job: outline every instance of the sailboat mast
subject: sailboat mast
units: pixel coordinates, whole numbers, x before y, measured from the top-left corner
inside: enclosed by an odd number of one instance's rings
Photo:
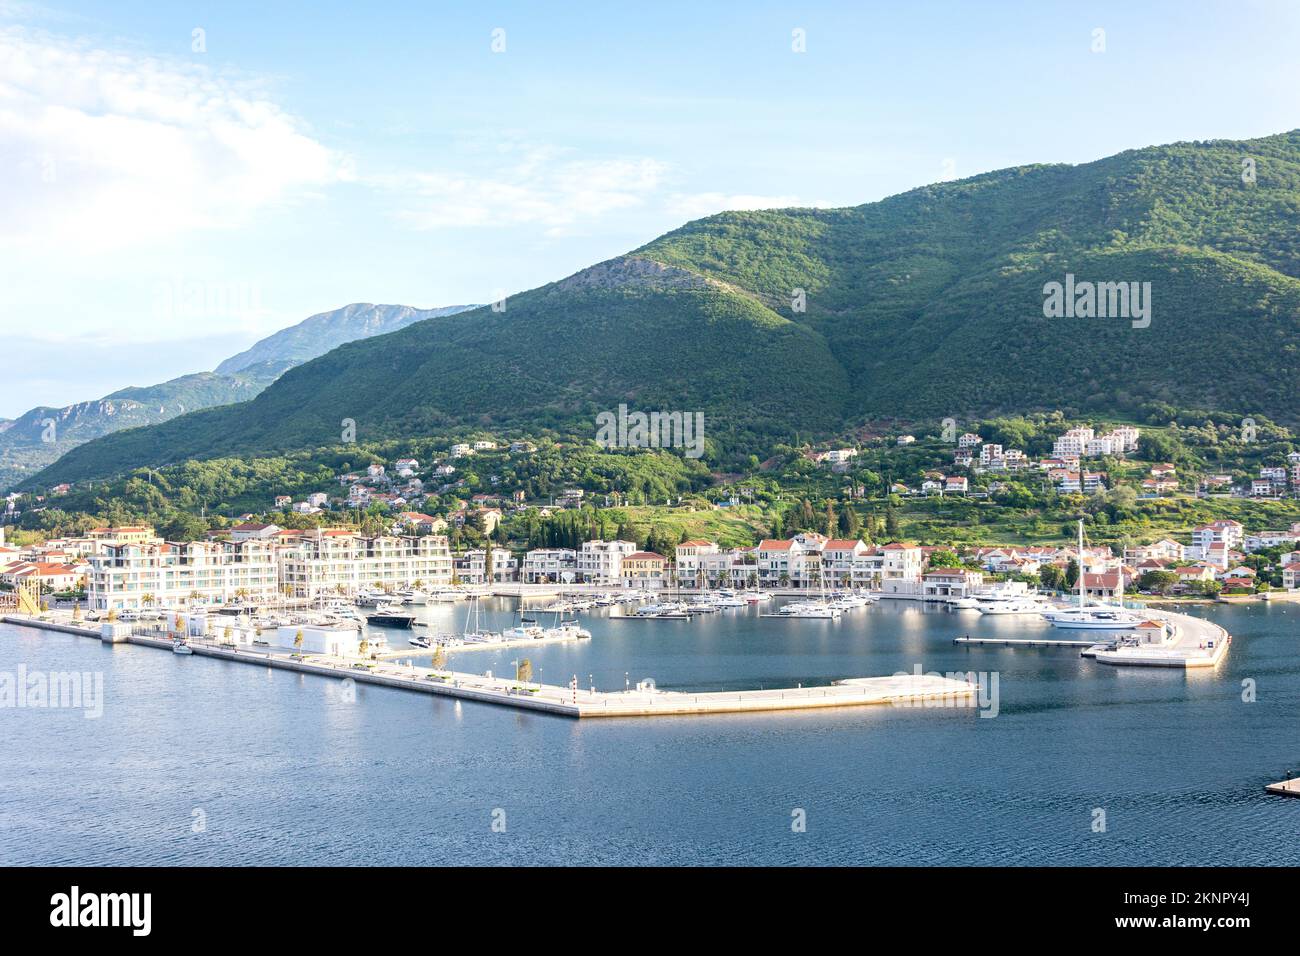
[[[1079,603],[1081,610],[1085,605],[1084,563],[1083,550],[1084,545],[1083,522],[1081,518],[1078,523],[1078,549],[1077,553],[1078,567]]]

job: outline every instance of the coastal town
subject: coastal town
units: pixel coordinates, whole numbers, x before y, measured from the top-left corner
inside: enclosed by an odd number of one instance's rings
[[[860,522],[851,503],[823,527],[736,544],[688,534],[588,536],[556,547],[534,547],[506,533],[512,522],[536,522],[622,504],[620,495],[567,486],[542,501],[530,500],[524,488],[460,495],[476,457],[527,458],[538,450],[533,442],[480,439],[452,444],[431,464],[407,456],[338,474],[335,486],[297,498],[276,494],[261,514],[240,514],[184,541],[161,535],[149,524],[107,526],[6,544],[0,523],[0,590],[33,583],[44,592],[77,597],[92,611],[139,609],[144,603],[314,600],[321,595],[354,595],[367,588],[546,585],[659,590],[760,589],[799,592],[828,587],[878,593],[882,598],[920,601],[961,598],[997,581],[1018,581],[1047,590],[1074,591],[1081,575],[1084,595],[1108,601],[1139,592],[1168,597],[1211,597],[1300,590],[1300,520],[1284,528],[1250,527],[1235,519],[1208,520],[1185,533],[1114,547],[1107,544],[968,544],[957,541],[914,543],[888,525],[857,534]],[[1140,428],[1120,424],[1104,430],[1072,426],[1053,439],[1051,455],[1035,458],[971,432],[950,436],[952,471],[926,470],[916,486],[893,482],[887,499],[996,495],[1008,480],[1034,476],[1057,496],[1096,496],[1106,490],[1108,475],[1085,464],[1098,459],[1148,473],[1139,480],[1142,497],[1165,497],[1179,493],[1179,472],[1169,463],[1139,464],[1128,458],[1139,449]],[[1287,465],[1261,466],[1259,479],[1234,485],[1229,476],[1207,475],[1198,482],[1197,500],[1238,497],[1279,500],[1300,494],[1300,450],[1286,454]],[[804,452],[806,460],[835,474],[849,474],[860,448],[846,447]],[[26,496],[29,518],[70,490],[60,486],[45,496]],[[24,496],[12,493],[7,500],[9,521],[22,514]],[[712,504],[718,511],[739,504],[742,487]],[[890,442],[901,449],[918,444],[917,436],[901,433]],[[414,509],[444,503],[438,514]],[[502,481],[490,470],[488,485]]]

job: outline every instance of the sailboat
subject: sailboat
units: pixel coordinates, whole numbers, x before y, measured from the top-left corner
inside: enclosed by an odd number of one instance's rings
[[[490,643],[499,641],[503,638],[500,633],[482,630],[480,620],[479,596],[475,594],[470,597],[470,603],[467,610],[465,627],[460,637],[467,643]],[[474,624],[471,628],[471,619]]]
[[[793,602],[782,607],[778,612],[781,616],[801,618],[839,619],[845,608],[837,602],[827,600],[824,570],[819,568],[820,600]]]
[[[1078,605],[1074,607],[1065,607],[1043,613],[1043,617],[1058,628],[1073,629],[1124,630],[1134,627],[1142,622],[1141,618],[1119,607],[1099,602],[1091,604],[1087,602],[1085,584],[1083,520],[1078,521]]]

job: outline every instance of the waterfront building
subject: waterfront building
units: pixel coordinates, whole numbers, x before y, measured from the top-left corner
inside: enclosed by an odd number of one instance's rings
[[[676,582],[683,587],[696,587],[707,586],[708,577],[705,572],[705,558],[719,554],[719,546],[714,542],[701,539],[691,539],[677,545],[675,551]]]
[[[263,602],[275,599],[278,586],[278,569],[272,545],[262,540],[228,541],[164,542],[156,540],[108,544],[97,554],[89,557],[89,570],[86,576],[88,606],[95,610],[139,609],[149,604],[164,606],[182,604],[195,596],[208,603],[225,603],[240,598]]]
[[[450,585],[452,575],[452,561],[448,539],[441,535],[402,536],[390,535],[367,537],[345,529],[319,529],[302,535],[278,552],[281,588],[288,596],[311,599],[323,594],[353,594],[364,588],[403,588],[419,584],[426,587]]]
[[[583,543],[577,555],[577,568],[579,580],[585,583],[606,585],[620,583],[622,576],[622,562],[628,556],[637,552],[636,542],[620,540],[607,541],[601,540],[590,540]]]
[[[623,584],[627,587],[643,589],[657,589],[667,586],[667,560],[662,556],[653,552],[635,552],[622,559],[622,572]]]
[[[572,549],[554,548],[556,549],[535,549],[525,553],[522,571],[524,583],[534,584],[543,583],[574,583],[577,578],[577,553]]]
[[[487,572],[487,549],[474,549],[458,553],[453,556],[453,562],[455,577],[458,583],[476,585],[513,582],[518,579],[519,561],[509,550],[494,548],[492,552],[492,572],[490,581]]]
[[[919,593],[924,557],[921,547],[909,543],[895,542],[882,547],[881,582],[880,589],[884,597],[916,597]]]

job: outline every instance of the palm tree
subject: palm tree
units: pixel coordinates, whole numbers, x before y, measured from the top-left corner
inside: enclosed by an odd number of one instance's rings
[[[141,603],[147,606],[151,606],[155,601],[155,596],[151,593],[146,592],[141,597]]]
[[[447,663],[446,652],[442,644],[436,646],[432,656],[431,666],[433,670],[438,671],[445,670]]]
[[[301,649],[303,645],[304,636],[302,630],[298,630],[295,635],[293,644],[299,655],[301,655]]]

